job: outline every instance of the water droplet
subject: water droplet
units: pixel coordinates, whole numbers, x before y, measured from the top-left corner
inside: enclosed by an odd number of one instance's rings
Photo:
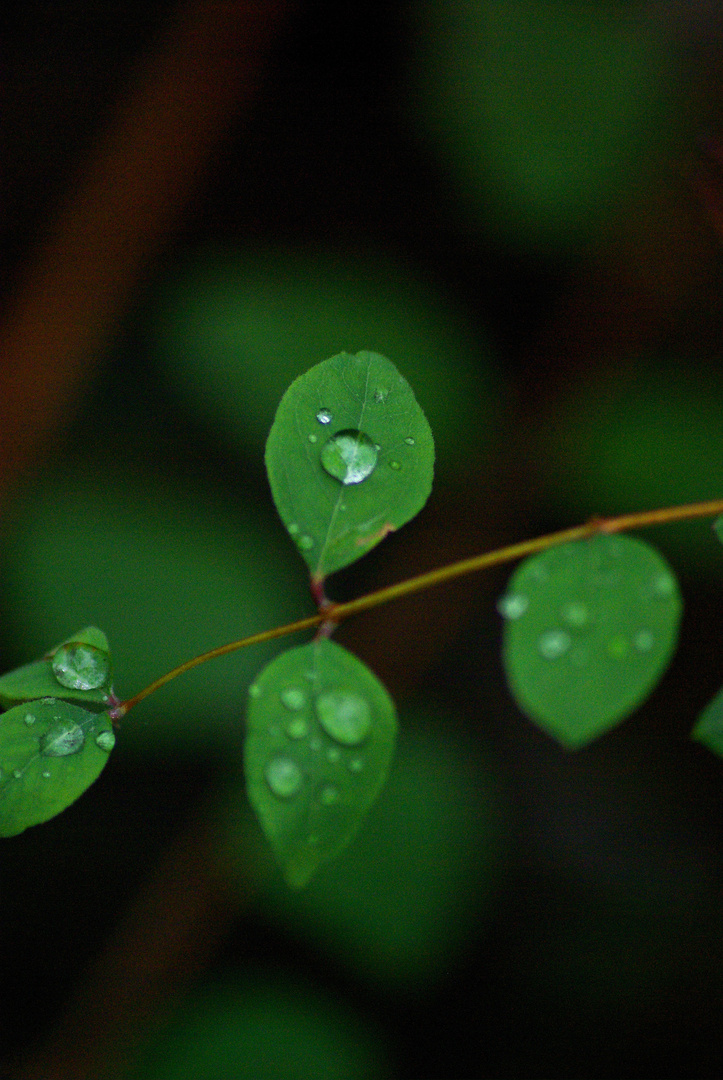
[[[566,631],[558,629],[550,629],[542,634],[538,641],[538,648],[542,656],[547,659],[556,659],[566,653],[571,645],[571,637]]]
[[[328,748],[327,753],[327,760],[332,763],[335,763],[339,760],[341,752],[338,748],[333,746]]]
[[[326,425],[330,423],[332,419],[332,415],[331,411],[327,408],[322,408],[317,412],[316,417],[317,421],[321,424]]]
[[[51,775],[50,771],[46,770],[42,772],[42,777],[46,779],[49,779]]]
[[[293,739],[300,739],[306,736],[309,729],[307,721],[302,717],[298,716],[291,720],[286,727],[286,732],[289,737]]]
[[[12,775],[15,779],[19,779],[23,776],[22,770],[18,768],[14,770]]]
[[[634,640],[635,647],[642,652],[649,652],[653,647],[655,639],[651,631],[643,629],[636,633]]]
[[[401,464],[396,460],[391,460],[389,464],[391,469],[398,472],[401,468]]]
[[[525,595],[518,593],[516,594],[512,593],[501,597],[497,603],[497,610],[503,617],[510,620],[514,620],[521,617],[526,611],[529,605],[529,600]]]
[[[607,644],[607,651],[612,658],[618,660],[623,659],[628,655],[629,649],[629,643],[626,637],[619,633],[609,640]]]
[[[319,696],[316,701],[316,707],[320,723],[329,736],[344,745],[352,746],[361,743],[369,734],[372,722],[371,711],[366,700],[356,694],[348,692],[330,691]]]
[[[304,691],[297,687],[288,687],[281,691],[280,696],[282,702],[286,708],[293,711],[297,711],[303,708],[306,703],[306,695]]]
[[[415,441],[413,437],[406,437],[404,440],[405,443],[410,446],[415,445]]]
[[[676,584],[675,580],[671,575],[663,573],[657,576],[653,582],[653,592],[656,597],[663,598],[667,598],[672,596],[676,589]]]
[[[24,718],[25,724],[29,726],[34,724],[36,722],[36,718],[32,713],[27,713]]]
[[[250,697],[256,699],[260,697],[262,692],[260,687],[254,683],[249,686],[248,692]]]
[[[52,669],[58,682],[68,688],[86,691],[101,687],[108,679],[110,672],[110,664],[108,654],[90,645],[72,642],[60,647],[52,657]]]
[[[116,740],[114,732],[112,730],[106,729],[98,734],[95,739],[96,745],[103,751],[109,752],[114,748]]]
[[[589,622],[590,617],[587,606],[581,602],[573,601],[566,604],[561,608],[560,617],[567,625],[576,630],[583,629]]]
[[[374,392],[374,399],[376,403],[382,403],[385,401],[388,394],[388,389],[384,388],[377,388]]]
[[[362,758],[356,757],[351,760],[348,765],[349,770],[353,772],[358,772],[362,771],[364,764]]]
[[[335,434],[323,447],[321,453],[321,462],[327,473],[345,485],[357,484],[365,480],[373,471],[377,463],[377,451],[374,444],[366,434],[355,429],[346,429]]]
[[[317,441],[317,436],[314,434],[310,434],[308,437],[308,441],[314,445]]]
[[[299,529],[299,525],[295,523],[288,524],[288,530],[289,534],[293,536],[298,534],[300,530]]]
[[[85,736],[81,727],[75,721],[62,719],[50,727],[40,741],[40,752],[46,756],[58,757],[71,755],[81,751],[85,742]]]
[[[322,804],[326,806],[332,805],[338,801],[339,795],[338,789],[331,785],[323,786],[319,797]]]
[[[291,758],[279,756],[272,759],[266,767],[266,778],[271,791],[280,798],[288,798],[292,796],[300,789],[302,782],[302,775],[300,769]]]
[[[304,535],[299,538],[297,542],[299,547],[303,550],[310,550],[314,545],[313,538],[307,535]]]

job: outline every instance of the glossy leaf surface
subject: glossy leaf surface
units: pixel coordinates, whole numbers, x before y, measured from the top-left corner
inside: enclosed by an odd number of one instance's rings
[[[23,666],[0,676],[0,706],[4,708],[45,697],[55,697],[84,704],[87,708],[97,711],[106,707],[111,687],[112,672],[107,637],[99,628],[90,626],[84,628],[56,647],[44,659]]]
[[[47,698],[14,707],[0,716],[0,837],[12,836],[31,826],[48,820],[67,808],[95,781],[105,765],[116,740],[108,715],[94,713],[59,699]]]
[[[293,382],[282,399],[267,441],[266,462],[273,498],[283,522],[315,577],[321,578],[357,560],[392,531],[409,521],[423,506],[430,492],[433,478],[434,450],[431,431],[408,383],[389,360],[374,352],[352,354],[341,353],[318,365]]]
[[[510,689],[520,708],[549,734],[568,748],[582,747],[631,713],[649,694],[665,670],[675,648],[682,603],[676,578],[660,553],[642,541],[629,536],[602,536],[556,547],[526,560],[515,572],[498,607],[505,620],[503,660]]]
[[[349,843],[382,787],[391,764],[397,727],[394,705],[384,687],[361,661],[327,638],[280,654],[264,669],[250,689],[244,764],[249,800],[291,886],[302,887],[320,865],[333,857]]]

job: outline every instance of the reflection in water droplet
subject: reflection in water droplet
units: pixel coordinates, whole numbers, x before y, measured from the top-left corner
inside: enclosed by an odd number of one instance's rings
[[[377,451],[373,442],[366,434],[355,429],[346,429],[335,434],[323,447],[321,453],[321,463],[327,473],[345,485],[357,484],[365,480],[373,471],[377,463]]]
[[[323,805],[328,806],[332,805],[338,801],[339,793],[337,789],[331,785],[327,785],[320,791],[320,800]]]
[[[101,687],[108,679],[110,672],[110,664],[108,654],[92,646],[82,643],[70,643],[59,647],[52,659],[52,670],[58,682],[68,688],[86,691]]]
[[[404,441],[407,445],[411,445],[409,446],[415,445],[415,441],[413,437],[406,437]]]
[[[317,436],[314,434],[310,434],[308,437],[308,441],[314,445],[317,441]]]
[[[634,640],[635,647],[642,652],[647,652],[651,650],[654,644],[654,636],[650,630],[642,629],[636,633]]]
[[[266,768],[266,778],[271,791],[280,798],[288,798],[292,796],[300,789],[302,782],[302,774],[295,762],[289,757],[279,756],[271,760]]]
[[[589,622],[589,612],[587,606],[581,602],[574,601],[564,604],[560,612],[561,619],[570,627],[577,630],[584,628]]]
[[[116,740],[114,732],[111,730],[103,730],[95,738],[96,745],[103,751],[109,752],[114,748]]]
[[[623,659],[629,654],[629,643],[626,637],[619,633],[609,640],[607,644],[607,650],[610,656],[614,659]]]
[[[361,696],[350,692],[330,691],[319,696],[316,700],[316,707],[320,722],[325,731],[338,742],[350,746],[359,744],[367,737],[371,729],[372,717],[368,703]]]
[[[391,460],[389,464],[390,464],[390,468],[395,471],[399,471],[401,468],[401,464],[396,460]]]
[[[85,736],[81,727],[73,721],[61,719],[49,728],[40,740],[40,753],[46,756],[59,757],[72,755],[81,751],[85,742]]]
[[[260,697],[262,692],[260,687],[254,683],[249,686],[248,692],[250,697],[255,699]]]
[[[317,421],[321,424],[325,425],[330,423],[332,419],[332,415],[331,411],[327,408],[322,408],[317,412],[316,417]]]
[[[298,546],[303,550],[310,550],[314,545],[313,538],[307,535],[304,535],[298,538]]]
[[[566,631],[558,629],[550,629],[542,634],[538,641],[538,649],[542,656],[547,659],[556,659],[566,653],[570,647],[571,643],[570,635]]]
[[[32,713],[27,713],[24,718],[25,724],[29,726],[34,724],[36,722],[36,718]]]
[[[281,691],[280,696],[282,702],[287,709],[294,711],[302,709],[306,703],[306,695],[304,691],[297,687],[288,687]]]
[[[302,738],[307,734],[309,729],[307,721],[302,717],[296,717],[289,722],[286,728],[286,732],[289,737],[293,739],[298,739]]]
[[[529,605],[529,600],[525,595],[518,593],[516,594],[512,593],[504,596],[499,599],[497,603],[497,610],[505,619],[514,620],[521,617],[525,612]]]

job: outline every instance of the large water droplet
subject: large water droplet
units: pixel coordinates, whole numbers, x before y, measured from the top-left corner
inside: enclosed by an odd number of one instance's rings
[[[332,419],[332,415],[331,411],[327,408],[322,408],[317,412],[316,417],[317,421],[321,424],[325,425],[330,423]]]
[[[518,593],[512,593],[501,597],[497,603],[497,610],[505,619],[512,620],[520,618],[526,611],[529,605],[529,600],[525,595]]]
[[[319,696],[316,700],[316,708],[320,723],[326,732],[339,743],[350,746],[359,744],[367,737],[371,729],[372,720],[370,708],[366,700],[356,694],[350,692],[330,691]]]
[[[280,696],[282,702],[286,708],[292,711],[297,711],[303,708],[306,703],[306,695],[303,690],[297,687],[288,687],[281,691]]]
[[[114,748],[116,739],[113,731],[108,729],[98,733],[95,739],[96,745],[103,751],[109,752]]]
[[[357,484],[365,480],[373,471],[376,466],[378,454],[373,442],[366,434],[355,429],[347,429],[339,432],[327,441],[321,452],[321,462],[326,472],[345,485]]]
[[[110,664],[108,654],[99,649],[84,643],[71,643],[59,647],[52,659],[52,669],[58,682],[68,688],[86,691],[101,687],[108,679],[110,672]]]
[[[586,627],[589,622],[590,617],[588,609],[584,603],[576,601],[572,601],[562,606],[560,613],[560,617],[567,625],[576,630],[580,630]]]
[[[266,767],[266,778],[271,791],[280,798],[288,798],[292,796],[300,789],[302,782],[302,775],[300,769],[290,757],[280,756],[272,759]]]
[[[566,653],[570,647],[571,643],[571,637],[566,631],[558,629],[550,629],[542,634],[538,641],[538,648],[542,656],[547,659],[556,659]]]
[[[40,753],[46,756],[59,757],[67,756],[81,752],[85,742],[85,736],[81,727],[72,720],[59,720],[40,738]]]

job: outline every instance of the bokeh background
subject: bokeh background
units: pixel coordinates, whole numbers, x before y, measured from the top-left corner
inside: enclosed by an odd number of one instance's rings
[[[304,568],[273,513],[262,458],[277,399],[295,376],[337,351],[370,348],[390,356],[413,385],[437,438],[436,489],[420,517],[327,585],[340,600],[448,561],[601,515],[723,496],[723,171],[722,16],[716,4],[525,0],[294,2],[30,0],[0,17],[0,545],[0,658],[3,670],[30,660],[89,621],[106,629],[115,655],[116,689],[124,697],[195,652],[312,612]],[[565,754],[518,713],[503,684],[496,605],[508,572],[488,573],[356,618],[337,633],[384,681],[398,702],[403,734],[389,787],[354,845],[301,894],[285,890],[246,805],[239,768],[246,686],[279,645],[232,655],[179,678],[128,716],[102,779],[62,816],[3,843],[0,858],[0,1051],[6,1075],[30,1078],[348,1080],[718,1077],[723,1073],[723,763],[688,738],[696,716],[723,683],[723,552],[707,521],[647,533],[676,567],[687,600],[679,651],[661,686],[630,721],[579,754]]]

